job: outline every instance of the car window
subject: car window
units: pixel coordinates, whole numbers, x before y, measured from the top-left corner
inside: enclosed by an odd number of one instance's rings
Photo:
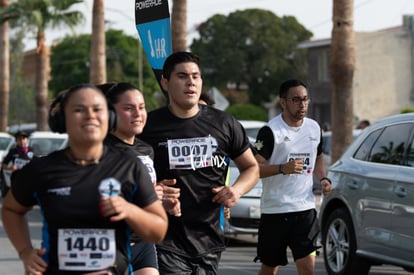
[[[411,139],[411,140],[408,152],[407,153],[407,158],[406,165],[409,166],[414,167],[414,135]]]
[[[364,161],[368,161],[370,155],[371,149],[374,143],[375,143],[382,131],[382,129],[378,130],[371,133],[370,134],[361,144],[354,155],[354,158],[360,160]]]
[[[412,130],[412,124],[406,124],[402,124],[394,125],[386,127],[372,148],[370,156],[369,161],[390,164],[400,165],[404,165],[406,152],[407,152],[411,149],[411,145],[409,143],[410,137]]]

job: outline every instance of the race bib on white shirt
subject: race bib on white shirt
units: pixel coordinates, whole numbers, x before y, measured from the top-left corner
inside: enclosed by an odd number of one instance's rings
[[[62,270],[73,270],[71,271],[82,270],[86,271],[93,270],[104,269],[115,264],[116,249],[115,234],[115,229],[58,229],[58,253],[59,269]]]
[[[304,163],[302,174],[307,174],[305,175],[311,174],[313,173],[312,158],[312,154],[310,153],[290,153],[288,156],[288,162],[293,160],[296,159],[303,159],[303,163]]]
[[[209,167],[213,165],[213,161],[212,154],[216,150],[217,146],[217,142],[214,137],[208,136],[210,137],[200,137],[194,138],[178,139],[168,140],[168,147],[169,165],[170,169],[191,169],[193,170],[206,167]]]
[[[15,166],[16,164],[17,169],[22,169],[26,164],[30,162],[30,160],[26,159],[16,158],[14,161]]]

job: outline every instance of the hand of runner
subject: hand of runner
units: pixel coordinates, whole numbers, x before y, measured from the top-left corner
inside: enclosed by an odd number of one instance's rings
[[[294,159],[283,165],[283,173],[286,174],[301,174],[303,173],[303,169],[304,163],[303,159]]]
[[[42,256],[46,253],[46,249],[44,248],[38,249],[32,248],[28,248],[19,253],[19,256],[22,260],[24,264],[25,270],[25,274],[29,274],[40,275],[44,273],[42,272],[45,272],[47,268],[47,264],[42,258]]]
[[[236,204],[239,199],[241,195],[236,192],[235,188],[228,186],[219,186],[221,187],[216,187],[212,189],[212,191],[215,195],[212,200],[214,202],[225,206],[230,208]]]
[[[163,194],[162,199],[163,205],[165,209],[169,214],[178,217],[182,216],[181,215],[181,204],[179,200],[180,194],[180,189],[176,187],[171,187],[176,184],[176,180],[174,179],[165,179],[159,182],[157,184],[163,188]]]

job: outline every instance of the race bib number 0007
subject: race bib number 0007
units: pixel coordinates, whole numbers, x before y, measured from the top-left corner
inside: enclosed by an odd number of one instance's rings
[[[212,166],[212,153],[216,150],[217,146],[216,140],[210,136],[208,137],[202,137],[182,139],[178,139],[168,140],[168,145],[169,165],[170,169],[197,169]]]

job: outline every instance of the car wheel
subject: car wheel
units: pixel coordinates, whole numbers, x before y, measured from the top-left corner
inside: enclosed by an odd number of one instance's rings
[[[350,216],[346,210],[342,208],[340,208],[333,211],[329,216],[326,223],[323,225],[322,232],[322,240],[325,266],[329,275],[345,275],[349,274],[358,275],[365,275],[369,273],[370,263],[366,260],[356,255],[356,240],[352,222]]]

